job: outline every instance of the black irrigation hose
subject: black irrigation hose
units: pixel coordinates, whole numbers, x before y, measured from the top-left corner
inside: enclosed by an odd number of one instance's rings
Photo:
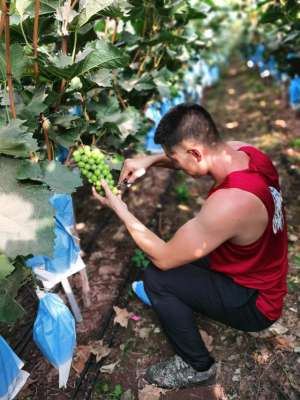
[[[72,395],[71,400],[90,400],[95,385],[100,374],[100,369],[102,365],[104,360],[100,360],[97,364],[94,355],[91,355],[82,372],[79,378],[78,382],[74,391]],[[113,306],[117,305],[122,294],[124,290],[127,286],[132,276],[132,269],[129,261],[128,266],[128,271],[119,291],[118,295],[109,311],[107,312],[101,325],[99,333],[97,339],[100,340],[104,337],[109,327],[114,313]],[[166,203],[163,200],[166,195],[171,187],[172,179],[174,174],[170,174],[170,175],[166,189],[160,196],[159,201],[162,204]],[[114,338],[117,332],[118,327],[114,326],[110,335],[108,339],[108,346],[111,347]],[[142,273],[141,269],[135,272],[135,278],[138,280]],[[80,390],[83,385],[84,387],[84,393],[81,393]],[[125,303],[128,304],[128,298]]]

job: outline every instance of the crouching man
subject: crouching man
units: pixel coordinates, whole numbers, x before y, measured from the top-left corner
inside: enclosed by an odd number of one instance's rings
[[[278,319],[282,311],[284,297],[287,291],[286,278],[288,266],[287,253],[287,229],[277,171],[268,157],[258,149],[246,143],[233,141],[223,141],[211,116],[204,108],[198,105],[184,103],[173,108],[161,119],[155,134],[155,142],[162,145],[164,154],[152,155],[139,159],[126,159],[120,177],[120,181],[132,182],[145,171],[152,166],[180,169],[196,179],[209,174],[213,179],[214,183],[209,192],[205,202],[198,214],[182,226],[169,241],[164,241],[142,224],[127,208],[120,196],[114,196],[103,180],[106,197],[101,197],[94,191],[101,204],[110,206],[123,222],[136,243],[152,261],[151,267],[146,270],[144,282],[135,283],[134,288],[137,294],[152,306],[157,314],[166,335],[174,349],[175,354],[171,359],[149,367],[145,376],[149,382],[165,388],[179,388],[200,383],[214,376],[217,365],[203,342],[193,316],[193,312],[199,312],[238,330],[254,332],[266,329]]]

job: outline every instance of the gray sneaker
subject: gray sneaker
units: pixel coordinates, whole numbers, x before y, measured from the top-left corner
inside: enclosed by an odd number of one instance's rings
[[[216,362],[206,371],[198,371],[188,364],[179,356],[175,355],[170,359],[166,361],[159,363],[149,367],[146,371],[145,377],[148,382],[163,388],[174,389],[181,388],[198,384],[203,382],[215,376],[217,368]]]

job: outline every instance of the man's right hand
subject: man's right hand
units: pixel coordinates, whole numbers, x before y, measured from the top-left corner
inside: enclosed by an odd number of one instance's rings
[[[146,156],[146,157],[134,159],[129,158],[125,160],[121,171],[118,183],[118,185],[125,181],[127,184],[131,184],[138,178],[142,176],[146,173],[146,170],[153,164],[149,161],[149,157]]]

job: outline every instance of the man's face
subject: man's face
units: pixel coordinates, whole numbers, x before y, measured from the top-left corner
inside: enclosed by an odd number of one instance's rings
[[[202,145],[186,140],[185,140],[180,143],[174,146],[170,149],[164,148],[165,153],[167,157],[171,159],[175,167],[182,169],[185,173],[193,177],[202,176],[206,175],[208,173],[207,166],[205,159],[206,152]]]

